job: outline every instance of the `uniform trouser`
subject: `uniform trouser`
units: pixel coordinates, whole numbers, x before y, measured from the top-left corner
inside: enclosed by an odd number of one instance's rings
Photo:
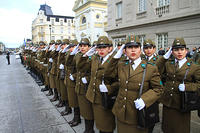
[[[104,108],[101,104],[97,104],[93,103],[92,105],[94,114],[94,120],[96,124],[97,129],[101,130],[99,131],[108,132],[113,132],[113,131],[115,128],[116,127],[115,122],[115,118],[111,110],[104,109]]]
[[[64,80],[59,80],[60,84],[59,82],[60,86],[61,100],[64,101],[68,101],[67,93],[67,89],[64,83]]]
[[[50,87],[51,88],[56,88],[56,84],[55,79],[56,81],[56,76],[50,73],[49,75]]]
[[[86,97],[83,93],[83,95],[79,94],[77,94],[78,98],[79,107],[80,109],[80,113],[83,118],[87,120],[94,120],[94,118],[92,104]]]
[[[137,128],[137,125],[129,124],[122,122],[118,120],[117,121],[117,133],[147,133],[148,131],[148,129],[141,129]]]
[[[190,133],[190,117],[191,119],[190,114],[191,116],[190,112],[186,113],[183,113],[175,109],[164,106],[163,107],[163,111],[162,128],[164,133]]]

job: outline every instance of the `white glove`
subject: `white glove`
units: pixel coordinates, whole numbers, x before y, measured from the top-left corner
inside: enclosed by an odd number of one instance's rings
[[[69,49],[69,45],[68,45],[63,49],[62,53],[68,52],[66,51]]]
[[[109,54],[110,55],[114,54],[112,53],[114,52],[118,49],[117,48],[116,46]]]
[[[70,54],[71,55],[75,55],[79,50],[79,43],[73,50]]]
[[[105,84],[104,85],[104,81],[101,82],[103,83],[99,85],[100,92],[108,92],[108,90]]]
[[[72,75],[70,73],[70,78],[69,76],[70,80],[74,81],[74,79]]]
[[[121,58],[122,54],[123,54],[123,50],[125,46],[125,45],[124,43],[115,55],[114,58],[117,59]]]
[[[49,51],[53,51],[51,50],[55,49],[55,44],[54,44],[50,47]]]
[[[53,59],[51,58],[49,58],[49,62],[52,63],[53,61]]]
[[[95,54],[96,50],[96,46],[93,47],[87,52],[83,55],[83,57],[88,56],[93,56],[91,55]]]
[[[81,81],[85,84],[87,84],[87,81],[85,77],[84,77],[80,79],[83,80]]]
[[[144,101],[140,98],[141,99],[137,99],[134,101],[136,109],[141,110],[145,107],[145,105]]]
[[[62,64],[60,64],[59,69],[63,70],[64,69],[64,65]]]
[[[60,51],[61,49],[61,44],[57,47],[56,51]]]
[[[167,52],[167,54],[166,52],[164,56],[162,56],[166,59],[170,59],[168,58],[171,56],[172,52],[172,47],[170,47],[170,48]]]
[[[180,83],[178,88],[180,89],[178,90],[184,92],[185,90],[185,84],[183,82],[181,85]]]
[[[45,50],[47,50],[49,48],[48,44],[44,49]]]

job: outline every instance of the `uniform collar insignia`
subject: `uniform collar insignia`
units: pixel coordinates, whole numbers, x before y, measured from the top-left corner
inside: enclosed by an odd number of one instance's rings
[[[146,64],[141,64],[141,67],[145,69],[146,68]]]

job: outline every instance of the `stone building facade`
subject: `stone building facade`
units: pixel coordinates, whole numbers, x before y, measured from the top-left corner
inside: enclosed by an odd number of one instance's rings
[[[165,49],[171,45],[175,37],[183,37],[185,40],[189,48],[195,47],[199,47],[200,43],[200,0],[108,0],[108,25],[106,31],[109,37],[113,39],[115,43],[121,40],[125,40],[126,35],[133,34],[138,35],[142,43],[144,39],[151,39],[156,42],[157,49],[161,48]]]

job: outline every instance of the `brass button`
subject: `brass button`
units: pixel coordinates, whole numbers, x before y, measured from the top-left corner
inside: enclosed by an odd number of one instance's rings
[[[173,94],[170,94],[170,96],[173,96]]]
[[[126,81],[126,85],[128,82],[129,81]]]
[[[127,91],[127,89],[124,90]]]
[[[95,85],[95,83],[92,84]]]
[[[124,100],[126,100],[126,97],[124,97]]]
[[[175,83],[173,80],[173,85]]]
[[[172,90],[174,89],[173,87]]]

